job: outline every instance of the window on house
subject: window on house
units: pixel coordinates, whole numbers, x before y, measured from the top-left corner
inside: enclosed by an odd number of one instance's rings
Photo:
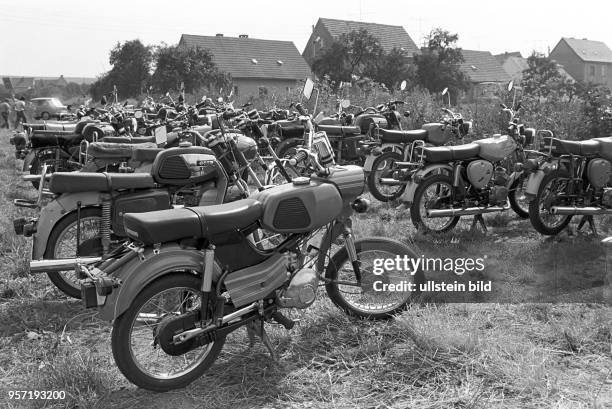
[[[268,91],[267,87],[263,86],[259,86],[258,89],[260,98],[261,97],[266,96],[268,95]]]
[[[589,66],[589,75],[590,77],[594,77],[595,75],[595,67],[596,66],[593,65]]]
[[[605,78],[606,76],[606,67],[607,66],[603,65],[601,67],[601,76]]]

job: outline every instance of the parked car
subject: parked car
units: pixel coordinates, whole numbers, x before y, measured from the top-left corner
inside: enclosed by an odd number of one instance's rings
[[[61,102],[58,98],[35,98],[31,100],[34,107],[34,118],[46,120],[51,119],[60,119],[65,116],[69,114],[69,107],[65,106]]]

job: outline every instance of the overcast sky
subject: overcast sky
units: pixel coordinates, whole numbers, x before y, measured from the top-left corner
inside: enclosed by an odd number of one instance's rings
[[[0,0],[0,74],[11,75],[92,77],[107,71],[109,50],[118,42],[139,38],[146,44],[177,44],[182,34],[216,35],[237,36],[243,33],[255,38],[293,41],[301,53],[318,17],[345,19],[403,26],[417,44],[421,45],[424,37],[432,28],[441,27],[459,35],[459,45],[464,49],[485,50],[495,53],[520,50],[526,57],[533,49],[545,53],[554,47],[562,36],[604,41],[612,48],[612,0],[585,0],[577,2],[537,0],[485,1],[434,0],[422,1],[335,0],[285,1],[258,1],[148,0],[144,1],[126,0],[79,1],[73,0]]]

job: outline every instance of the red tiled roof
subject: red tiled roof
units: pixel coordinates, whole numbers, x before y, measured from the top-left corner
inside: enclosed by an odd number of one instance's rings
[[[414,42],[402,26],[383,25],[383,24],[361,22],[323,18],[319,18],[319,20],[332,36],[336,38],[343,34],[347,34],[354,30],[357,31],[364,29],[379,40],[380,44],[384,51],[389,52],[395,47],[399,49],[403,48],[407,55],[411,56],[420,51]]]
[[[183,34],[179,44],[190,47],[197,46],[209,50],[213,54],[213,59],[219,70],[230,73],[233,78],[259,78],[296,80],[303,79],[312,75],[307,63],[298,51],[293,42],[219,36],[204,36]]]
[[[492,82],[509,82],[511,79],[495,57],[489,51],[478,51],[461,49],[465,61],[459,65],[461,69],[469,78],[472,83]]]
[[[604,42],[584,39],[567,38],[563,38],[559,41],[565,41],[570,48],[584,61],[591,62],[601,62],[612,63],[612,51]]]

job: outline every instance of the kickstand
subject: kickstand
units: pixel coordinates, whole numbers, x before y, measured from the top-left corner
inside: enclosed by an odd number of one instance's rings
[[[576,232],[580,231],[584,225],[588,222],[590,228],[594,235],[597,237],[599,236],[595,225],[594,220],[592,215],[583,215],[583,216],[579,223]]]
[[[275,361],[279,361],[277,355],[264,328],[264,320],[256,320],[247,324],[247,331],[249,338],[249,346],[253,348],[255,341],[255,335],[257,335],[268,350],[272,359]]]
[[[476,214],[474,216],[470,230],[471,233],[473,231],[480,225],[485,234],[488,230],[483,217],[482,214]]]

